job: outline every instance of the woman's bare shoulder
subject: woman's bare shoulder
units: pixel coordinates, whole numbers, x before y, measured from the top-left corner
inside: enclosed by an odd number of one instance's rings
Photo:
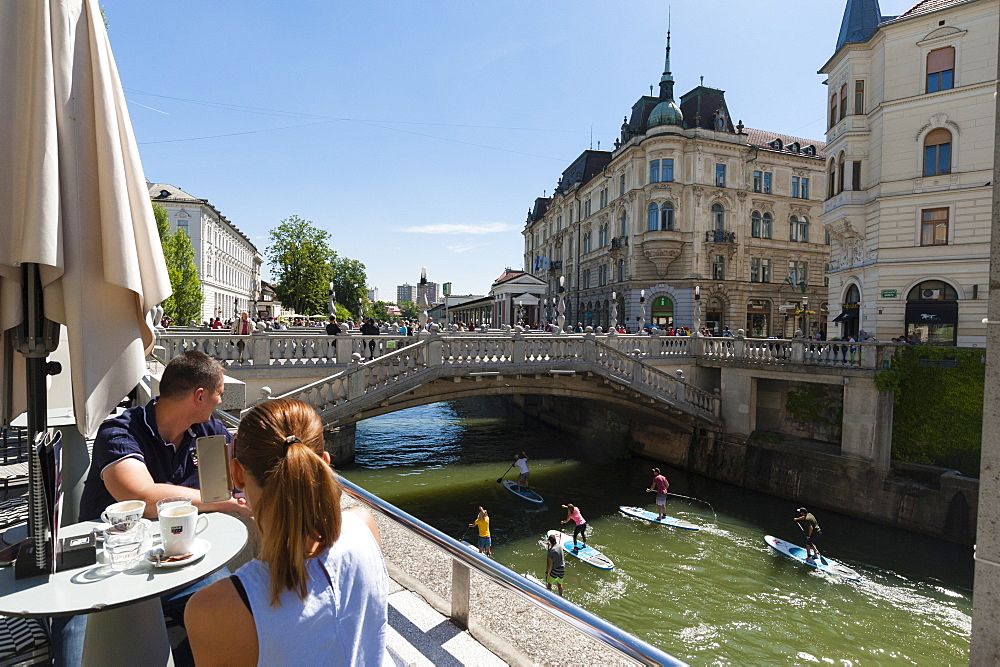
[[[227,578],[197,591],[185,606],[185,624],[195,661],[199,665],[227,665],[256,664],[259,651],[255,624],[252,614],[240,596],[231,580]]]

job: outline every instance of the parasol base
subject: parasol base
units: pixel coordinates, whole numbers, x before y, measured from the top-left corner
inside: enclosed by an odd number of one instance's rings
[[[14,564],[14,572],[16,580],[30,578],[38,576],[51,574],[47,566],[38,567],[37,548],[33,540],[28,539],[21,545],[20,550]],[[43,561],[47,565],[50,561],[47,552]]]

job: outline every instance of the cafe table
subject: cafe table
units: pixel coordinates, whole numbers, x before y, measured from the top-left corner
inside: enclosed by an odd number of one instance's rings
[[[241,550],[248,538],[246,526],[237,518],[224,514],[210,513],[198,537],[209,542],[210,548],[200,560],[185,566],[157,568],[145,559],[129,570],[115,572],[105,562],[100,548],[96,565],[20,580],[14,579],[14,567],[0,568],[0,614],[24,617],[44,617],[89,614],[82,663],[86,665],[127,664],[172,665],[170,647],[159,597],[181,590],[221,568]],[[100,524],[96,522],[82,522],[60,528],[59,538],[84,535]],[[152,521],[153,548],[160,546],[158,522]]]

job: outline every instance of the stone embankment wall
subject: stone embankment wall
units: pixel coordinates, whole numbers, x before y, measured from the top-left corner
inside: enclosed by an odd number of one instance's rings
[[[889,474],[877,471],[869,461],[842,456],[836,446],[758,442],[734,438],[694,427],[683,431],[672,425],[650,423],[594,404],[554,397],[534,397],[528,401],[516,396],[512,402],[545,423],[579,436],[581,443],[619,443],[635,452],[697,474],[783,498],[966,545],[974,544],[980,481],[940,468],[893,462]]]

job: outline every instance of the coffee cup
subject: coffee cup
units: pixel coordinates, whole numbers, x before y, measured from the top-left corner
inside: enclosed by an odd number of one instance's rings
[[[146,502],[139,500],[128,500],[115,503],[107,507],[101,516],[103,522],[116,526],[120,524],[124,524],[126,528],[132,526],[142,518],[145,510]]]
[[[200,520],[203,518],[207,527],[207,517],[203,515],[199,516],[197,508],[191,504],[176,503],[164,505],[158,513],[162,547],[166,556],[173,556],[191,553],[197,534]]]

